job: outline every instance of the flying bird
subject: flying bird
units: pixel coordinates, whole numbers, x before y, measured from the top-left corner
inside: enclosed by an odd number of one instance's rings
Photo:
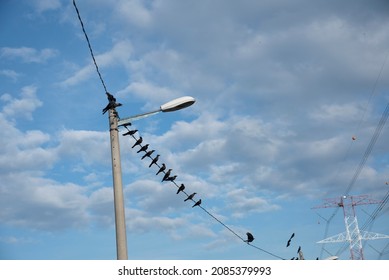
[[[153,152],[155,152],[155,150],[152,150],[148,151],[146,154],[145,152],[145,156],[144,154],[141,159],[143,160],[145,157],[150,157]]]
[[[172,169],[169,169],[165,174],[162,180],[162,182],[168,179],[170,176]]]
[[[149,146],[149,144],[145,144],[147,145],[142,146],[140,150],[137,151],[137,153],[139,153],[143,151],[144,152],[146,152]]]
[[[135,143],[132,147],[133,148],[138,145],[140,145],[143,141],[143,139],[140,135],[140,137]]]
[[[247,240],[245,242],[249,243],[253,241],[254,240],[254,236],[249,232],[246,233],[247,237]]]
[[[124,135],[122,136],[132,135],[136,133],[137,132],[139,131],[136,129],[135,130],[131,130],[121,135]]]
[[[179,188],[178,189],[176,194],[177,194],[182,191],[184,191],[185,187],[184,184],[181,184]]]
[[[196,206],[200,206],[201,202],[202,202],[200,198],[192,207],[193,208]]]
[[[299,246],[297,253],[298,254],[299,254],[301,250],[301,246]]]
[[[287,242],[286,248],[287,247],[289,247],[291,243],[291,240],[294,238],[295,234],[296,233],[292,233],[292,234],[288,241]]]
[[[196,192],[195,192],[191,194],[183,201],[192,200],[193,200],[193,198],[196,194]]]
[[[156,174],[157,175],[162,172],[166,169],[166,166],[163,162],[162,165]]]

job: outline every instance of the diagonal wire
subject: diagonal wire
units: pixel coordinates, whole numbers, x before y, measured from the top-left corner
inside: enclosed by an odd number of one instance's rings
[[[270,255],[276,258],[283,260],[285,260],[285,258],[283,258],[262,248],[247,242],[238,234],[232,229],[224,223],[214,215],[201,205],[197,206],[201,209],[212,218],[224,227],[234,235],[241,240],[246,243],[250,246],[254,248]],[[178,188],[179,188],[179,186],[174,180],[170,181]],[[134,135],[133,133],[131,136],[136,142],[137,139]],[[181,191],[187,196],[189,196],[187,192],[185,190]],[[154,164],[160,168],[161,167],[158,163],[158,162]],[[192,199],[191,199],[194,203],[196,201]],[[124,127],[128,130],[129,131],[128,127]],[[165,170],[162,172],[166,174]],[[149,156],[147,157],[151,158],[153,157]]]
[[[107,89],[105,83],[99,70],[99,68],[96,61],[91,44],[87,34],[82,20],[77,6],[75,0],[73,0],[73,4],[77,13],[78,17],[79,20],[84,34],[87,42],[90,53],[92,58],[98,75],[105,91],[106,93],[107,91]]]

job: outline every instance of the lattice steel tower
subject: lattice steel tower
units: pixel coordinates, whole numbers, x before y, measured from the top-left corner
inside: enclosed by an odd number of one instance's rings
[[[344,215],[344,221],[346,229],[346,232],[327,238],[316,243],[326,243],[349,242],[349,245],[351,257],[352,260],[364,260],[362,244],[362,240],[373,240],[378,239],[389,238],[389,235],[382,234],[363,231],[359,230],[357,218],[355,210],[355,206],[359,205],[374,204],[379,204],[383,202],[371,199],[370,199],[368,195],[360,195],[358,196],[341,196],[343,197],[325,199],[325,203],[322,205],[314,207],[311,209],[324,208],[342,207]]]

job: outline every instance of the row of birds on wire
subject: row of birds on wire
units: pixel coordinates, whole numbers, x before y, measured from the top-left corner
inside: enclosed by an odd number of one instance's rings
[[[178,187],[176,194],[183,193],[187,196],[184,201],[192,200],[194,203],[192,207],[193,208],[201,205],[202,201],[203,200],[199,199],[195,202],[194,197],[198,193],[194,192],[190,194],[186,193],[185,188],[186,188],[183,183],[179,185],[175,182],[177,175],[172,174],[173,169],[170,168],[168,169],[165,163],[159,164],[160,155],[158,154],[154,157],[152,156],[155,150],[149,150],[149,144],[144,144],[142,136],[139,136],[139,138],[135,137],[135,135],[138,131],[137,129],[131,130],[127,127],[132,124],[128,124],[124,126],[128,131],[122,134],[124,136],[132,136],[136,142],[132,145],[132,149],[139,148],[138,153],[144,152],[144,154],[141,158],[142,161],[147,157],[151,159],[151,161],[148,167],[150,168],[154,165],[159,168],[155,175],[163,174],[161,182],[171,182]]]
[[[151,159],[151,161],[148,167],[151,168],[154,164],[159,168],[155,175],[163,174],[161,182],[172,182],[177,188],[176,194],[183,193],[187,196],[184,201],[192,200],[194,203],[191,208],[197,207],[196,206],[200,207],[205,210],[201,205],[202,201],[201,199],[195,200],[194,199],[196,192],[189,194],[185,191],[186,187],[182,182],[179,186],[175,181],[177,179],[177,175],[172,175],[172,169],[170,168],[168,169],[165,163],[159,164],[160,155],[158,154],[154,157],[152,156],[155,151],[154,149],[149,150],[149,144],[144,144],[142,136],[137,137],[135,136],[138,131],[137,129],[130,130],[129,127],[132,124],[130,123],[124,126],[128,131],[122,134],[124,136],[131,136],[136,142],[130,147],[134,149],[138,147],[139,149],[137,153],[145,152],[141,158],[142,161],[147,157]],[[244,240],[247,243],[251,243],[255,238],[250,232],[246,232],[247,238],[248,239]]]
[[[201,199],[195,200],[194,198],[197,193],[195,192],[189,194],[185,191],[186,187],[183,183],[179,184],[176,183],[177,176],[172,173],[173,169],[167,167],[165,163],[159,163],[160,158],[160,154],[158,154],[153,157],[155,150],[153,149],[149,149],[149,144],[145,144],[142,136],[136,137],[135,135],[140,133],[137,129],[130,129],[131,123],[129,123],[124,126],[128,131],[122,134],[124,136],[131,136],[135,141],[131,148],[138,149],[135,153],[144,153],[141,158],[142,161],[146,158],[150,158],[152,160],[148,166],[150,168],[154,165],[159,168],[155,175],[163,174],[161,182],[172,182],[177,188],[176,194],[182,193],[186,195],[185,201],[191,200],[195,203],[191,206],[193,208],[197,206],[205,210],[201,205],[202,201]],[[241,239],[248,244],[254,241],[254,237],[252,233],[246,232],[247,237],[246,239],[242,238]],[[290,246],[291,242],[295,235],[294,232],[288,240],[286,247]],[[301,250],[301,245],[296,253],[299,254]],[[297,260],[300,258],[296,257],[291,260]]]

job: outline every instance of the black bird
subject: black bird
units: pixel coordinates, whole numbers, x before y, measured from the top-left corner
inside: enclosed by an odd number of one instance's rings
[[[121,103],[117,103],[114,101],[109,101],[109,102],[106,107],[102,110],[102,113],[105,114],[108,110],[112,109],[116,109],[115,108],[123,105]]]
[[[292,233],[292,234],[288,241],[287,242],[286,248],[287,247],[289,247],[291,243],[291,240],[294,238],[295,234],[296,233]]]
[[[170,176],[172,169],[169,169],[165,174],[162,180],[162,182],[168,179]]]
[[[245,242],[249,243],[253,241],[254,240],[254,236],[249,232],[246,233],[247,237],[247,240]]]
[[[196,192],[193,193],[187,197],[184,201],[191,200],[193,200],[193,198],[196,194]]]
[[[192,207],[192,208],[196,206],[199,206],[201,203],[202,202],[200,198]]]
[[[109,102],[116,102],[116,98],[111,94],[108,92],[106,92],[107,98]]]
[[[136,128],[135,130],[131,130],[121,135],[125,136],[130,135],[131,135],[135,134],[138,130]]]
[[[171,176],[164,180],[167,181],[174,181],[177,177],[177,175],[173,175],[175,176]]]
[[[147,145],[142,146],[140,150],[137,151],[137,153],[139,153],[143,151],[144,152],[146,152],[149,146],[149,144],[145,144]]]
[[[149,168],[154,164],[156,164],[159,159],[160,155],[158,154],[151,162],[149,166]]]
[[[145,152],[145,156],[144,154],[141,159],[143,160],[145,157],[150,157],[151,155],[155,150],[151,150],[146,153]]]
[[[138,145],[140,145],[143,141],[143,139],[140,135],[140,137],[135,143],[132,147],[133,148]]]
[[[299,254],[301,250],[301,246],[299,246],[297,253],[298,254]]]
[[[184,184],[181,184],[179,188],[178,189],[177,193],[175,194],[177,194],[182,191],[184,191],[185,187]]]
[[[156,174],[157,175],[162,172],[166,169],[166,166],[163,162],[162,165],[159,170]]]

